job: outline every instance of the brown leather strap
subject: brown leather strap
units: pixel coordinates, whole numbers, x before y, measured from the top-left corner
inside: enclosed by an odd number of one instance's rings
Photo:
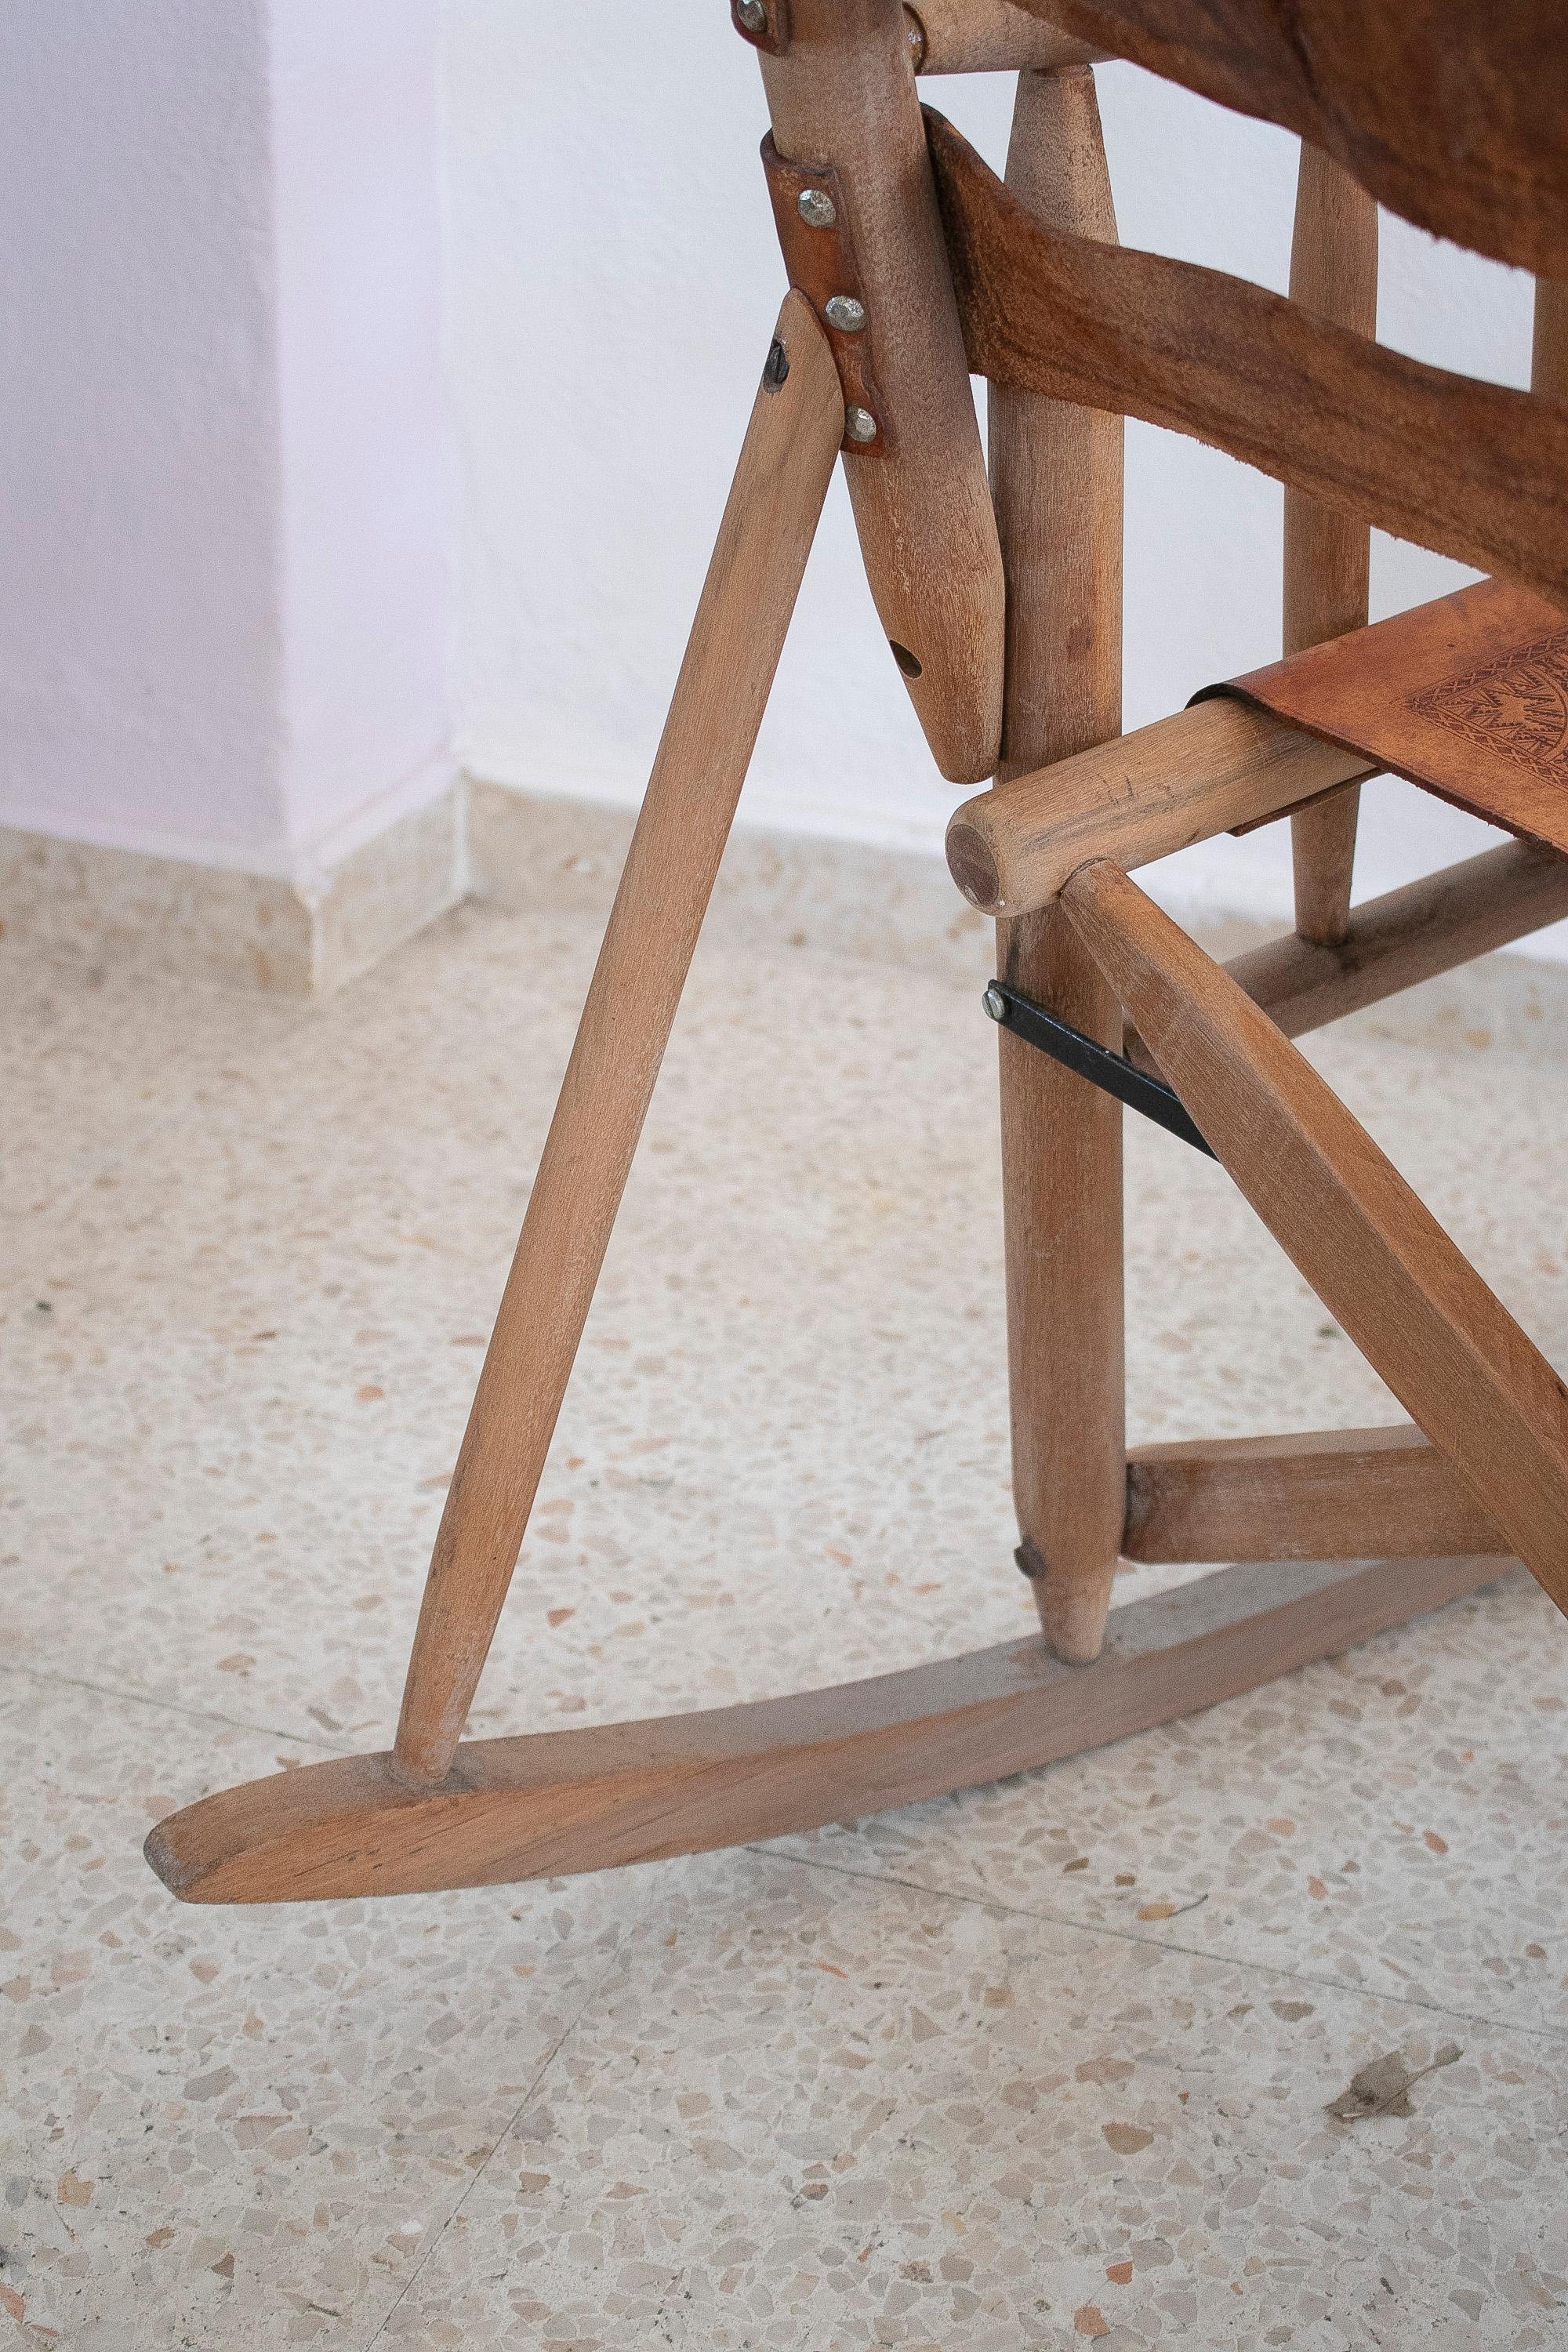
[[[771,131],[762,142],[761,152],[779,239],[791,285],[810,302],[826,336],[838,372],[846,404],[845,454],[879,457],[896,443],[896,431],[876,377],[875,351],[876,329],[858,266],[849,216],[849,198],[840,174],[830,165],[802,165],[780,156]],[[820,201],[821,225],[816,225],[801,213],[802,199]],[[868,440],[854,430],[858,419],[872,421],[875,428]],[[841,320],[858,316],[859,324],[844,325]]]
[[[1155,254],[1055,233],[1011,192],[950,122],[926,109],[926,124],[952,278],[971,370],[1013,390],[1121,413],[1205,440],[1307,492],[1325,505],[1568,604],[1568,404],[1427,366],[1241,278]]]
[[[1568,625],[1555,607],[1502,582],[1486,581],[1207,690],[1234,695],[1349,749],[1510,831],[1568,853]]]

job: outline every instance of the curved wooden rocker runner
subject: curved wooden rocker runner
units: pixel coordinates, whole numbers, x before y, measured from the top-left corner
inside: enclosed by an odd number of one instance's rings
[[[933,0],[911,28],[897,0],[735,0],[736,23],[760,51],[774,128],[763,154],[790,278],[670,711],[501,1303],[434,1549],[394,1750],[310,1766],[205,1799],[157,1826],[146,1853],[169,1888],[187,1900],[258,1902],[426,1890],[595,1868],[783,1833],[1023,1770],[1202,1707],[1474,1590],[1521,1559],[1568,1612],[1568,1410],[1563,1383],[1289,1037],[1568,913],[1568,754],[1545,717],[1567,585],[1568,406],[1568,334],[1557,288],[1541,289],[1535,398],[1421,369],[1371,341],[1376,255],[1372,200],[1320,150],[1303,148],[1290,302],[1203,270],[1118,249],[1087,49],[1005,0]],[[829,1689],[654,1721],[458,1744],[507,1590],[834,467],[842,450],[873,596],[939,766],[955,782],[999,781],[954,818],[949,860],[965,895],[998,918],[998,974],[1107,1066],[1122,1053],[1171,1086],[1206,1144],[1414,1419],[1405,1427],[1126,1449],[1123,1432],[1121,1105],[1004,1027],[1000,1034],[1015,1502],[1044,1635]],[[1287,481],[1286,661],[1153,727],[1120,736],[1121,414],[1207,437]],[[1297,857],[1297,935],[1221,970],[1137,888],[1127,870],[1212,835],[1290,815]],[[1349,897],[1358,782],[1389,764],[1525,837],[1352,913]],[[1364,628],[1368,516],[1508,578],[1432,621]],[[1006,186],[915,97],[916,58],[928,71],[1023,66]],[[1071,1],[1074,29],[1136,54],[1143,18],[1174,39],[1187,0]],[[1117,1561],[1238,1561],[1161,1596],[1109,1609]],[[1546,242],[1555,184],[1531,115],[1532,235]],[[1264,100],[1265,46],[1237,67],[1239,102],[1289,116],[1294,99]],[[1500,184],[1476,180],[1467,197],[1502,251]],[[991,377],[989,478],[966,375]],[[1531,694],[1525,759],[1509,697],[1522,677]]]

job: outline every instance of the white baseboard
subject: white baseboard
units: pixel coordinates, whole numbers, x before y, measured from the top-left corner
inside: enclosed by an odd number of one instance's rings
[[[993,925],[960,901],[942,861],[922,853],[738,828],[726,852],[709,926],[717,936],[776,949],[792,946],[948,971],[978,985],[994,971]],[[474,895],[517,910],[563,908],[606,914],[635,822],[631,813],[578,800],[557,799],[471,779],[468,809],[470,871]],[[1361,1034],[1460,1052],[1492,1050],[1558,1056],[1568,1055],[1568,965],[1530,957],[1527,947],[1482,958],[1352,1017]],[[1184,905],[1167,895],[1171,909],[1209,952],[1222,960],[1264,942],[1283,928],[1243,914]]]
[[[135,965],[295,995],[325,995],[370,967],[469,894],[510,909],[607,914],[635,820],[630,811],[464,778],[431,804],[399,818],[311,886],[0,828],[0,939],[54,958]],[[992,925],[961,902],[941,859],[918,852],[740,827],[726,852],[709,925],[713,936],[773,950],[795,948],[941,971],[978,987],[993,971]],[[1362,1033],[1459,1052],[1493,1050],[1553,1057],[1568,1055],[1568,966],[1530,956],[1527,947],[1487,957],[1352,1017]],[[1260,943],[1279,927],[1171,900],[1172,909],[1210,952],[1223,958]]]
[[[464,830],[467,788],[458,781],[435,802],[400,817],[310,885],[119,848],[79,844],[0,827],[0,936],[7,945],[79,962],[128,965],[293,995],[326,994],[364,971],[458,901],[467,888]]]

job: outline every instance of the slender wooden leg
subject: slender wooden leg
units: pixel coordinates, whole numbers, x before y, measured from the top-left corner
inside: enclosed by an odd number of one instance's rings
[[[1014,1487],[1022,1548],[1047,1641],[1065,1662],[1089,1663],[1100,1652],[1125,1510],[1121,1107],[1004,1032],[999,1042]],[[1007,583],[1007,644],[1002,781],[1099,744],[1121,731],[1121,418],[994,386],[990,397],[990,464]],[[1111,241],[1116,232],[1091,71],[1021,73],[1008,163],[1008,184],[1053,228]],[[1012,984],[1107,1045],[1121,1045],[1121,1013],[1115,995],[1058,908],[997,924],[999,970]]]
[[[1301,144],[1289,291],[1295,300],[1330,321],[1371,338],[1376,333],[1378,232],[1375,203],[1327,152],[1304,141]],[[1287,656],[1364,625],[1367,619],[1370,532],[1367,524],[1331,509],[1289,487],[1285,492],[1283,649]],[[1348,925],[1360,789],[1352,786],[1291,817],[1297,934],[1306,940],[1332,946],[1344,939]]]
[[[1260,1009],[1117,867],[1101,860],[1082,866],[1062,893],[1068,911],[1217,1156],[1292,1261],[1564,1613],[1568,1613],[1568,1390],[1339,1098]]]
[[[606,931],[482,1370],[437,1540],[409,1666],[395,1751],[397,1769],[410,1780],[439,1782],[450,1767],[515,1565],[539,1478],[765,705],[843,432],[843,401],[827,342],[807,302],[792,292],[782,310],[642,810]]]

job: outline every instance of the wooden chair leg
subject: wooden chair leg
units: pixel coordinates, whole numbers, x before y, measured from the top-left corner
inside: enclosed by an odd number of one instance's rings
[[[1103,860],[1081,867],[1061,894],[1070,918],[1217,1156],[1308,1281],[1564,1613],[1568,1613],[1568,1390],[1340,1099],[1247,995],[1118,868]]]
[[[1292,299],[1322,318],[1371,338],[1376,333],[1378,230],[1375,203],[1327,152],[1303,140],[1300,153],[1289,289]],[[1284,654],[1289,655],[1363,625],[1367,620],[1370,533],[1367,524],[1288,486],[1284,509]],[[1344,939],[1348,926],[1360,790],[1352,787],[1291,816],[1297,934],[1307,941],[1332,945]]]
[[[636,833],[617,893],[480,1377],[435,1547],[407,1676],[395,1753],[398,1768],[411,1781],[439,1782],[449,1769],[508,1589],[593,1294],[738,800],[843,434],[843,397],[827,342],[807,302],[793,292],[781,310],[774,350],[759,391]]]
[[[1005,1032],[999,1037],[1013,1473],[1021,1547],[1047,1640],[1063,1661],[1086,1664],[1100,1655],[1125,1509],[1121,1108]],[[992,481],[1007,582],[1007,646],[1002,781],[1101,742],[1120,732],[1121,419],[996,386],[989,408]],[[1090,70],[1021,73],[1008,163],[1008,183],[1051,226],[1110,240],[1116,233]],[[1121,1012],[1114,994],[1058,908],[998,923],[998,970],[1015,987],[1109,1045],[1121,1045]]]

